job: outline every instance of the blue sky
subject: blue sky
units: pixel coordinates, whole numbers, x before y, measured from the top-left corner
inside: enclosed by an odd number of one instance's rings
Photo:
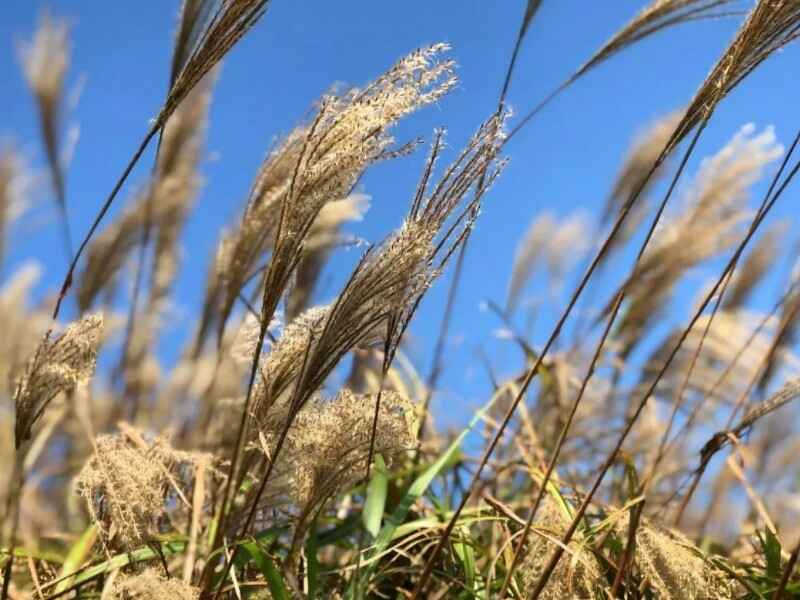
[[[206,182],[186,232],[184,264],[176,292],[177,311],[161,351],[167,362],[175,355],[203,293],[207,261],[214,251],[220,228],[236,219],[256,169],[275,138],[293,128],[313,101],[334,82],[362,85],[415,47],[438,41],[450,42],[461,82],[457,90],[440,103],[406,119],[395,131],[399,140],[429,136],[435,126],[447,126],[453,153],[494,108],[525,1],[409,0],[403,3],[357,0],[337,2],[274,0],[266,16],[226,58],[214,95],[203,172]],[[469,249],[465,276],[455,311],[444,382],[448,392],[436,400],[451,414],[465,413],[486,397],[487,385],[476,353],[500,324],[480,307],[486,299],[504,300],[515,247],[532,219],[544,209],[563,215],[575,210],[599,211],[632,136],[660,116],[687,103],[732,36],[739,18],[686,25],[660,34],[607,62],[574,86],[506,147],[511,163],[489,195]],[[34,166],[44,167],[44,153],[38,142],[36,116],[17,62],[17,43],[30,35],[43,8],[72,20],[73,53],[68,81],[82,84],[82,94],[68,121],[80,125],[80,137],[66,182],[74,238],[80,238],[158,110],[165,92],[178,0],[58,1],[19,0],[5,3],[0,24],[0,138],[13,138]],[[571,73],[644,4],[643,0],[545,0],[521,53],[508,101],[522,114]],[[796,70],[797,50],[790,48],[771,59],[721,105],[689,167],[692,172],[701,158],[718,150],[744,123],[775,126],[778,139],[788,146],[797,126],[796,83],[786,74]],[[385,236],[404,216],[425,155],[420,151],[416,156],[376,166],[363,180],[363,191],[373,198],[367,218],[349,231],[373,242]],[[46,185],[35,194],[36,207],[18,224],[3,276],[25,259],[36,259],[46,267],[38,294],[54,291],[63,275],[64,263],[55,215]],[[426,374],[449,280],[446,275],[430,293],[413,327],[412,358]],[[337,256],[334,271],[321,282],[320,298],[330,298],[357,257],[357,249]],[[503,373],[520,364],[515,351],[490,341],[495,366]],[[538,316],[534,339],[540,342],[549,332],[558,314],[548,309]],[[773,218],[792,216],[797,193],[789,191]],[[128,192],[144,180],[150,160],[145,159],[132,177]],[[625,276],[622,268],[608,276]]]

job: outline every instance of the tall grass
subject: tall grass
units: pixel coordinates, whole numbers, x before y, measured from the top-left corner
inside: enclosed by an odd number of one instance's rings
[[[434,103],[446,109],[448,94],[459,85],[449,45],[435,44],[408,53],[364,86],[325,93],[259,165],[239,219],[221,231],[189,338],[176,364],[163,368],[157,349],[180,269],[182,233],[203,182],[200,167],[217,64],[266,12],[269,2],[249,0],[183,0],[163,105],[104,202],[74,254],[64,182],[68,174],[62,108],[70,45],[66,24],[47,14],[20,56],[36,111],[70,266],[54,300],[35,306],[28,301],[35,273],[21,267],[0,288],[0,396],[3,400],[1,598],[209,599],[214,598],[800,598],[796,423],[800,360],[795,354],[800,310],[797,275],[792,271],[768,314],[751,307],[773,265],[792,252],[784,225],[763,225],[776,203],[785,201],[800,165],[795,153],[800,134],[785,148],[771,128],[742,127],[690,172],[704,132],[720,105],[746,77],[800,34],[800,4],[795,0],[758,0],[746,14],[734,0],[655,0],[646,6],[556,90],[519,119],[506,108],[523,44],[534,32],[543,1],[524,2],[505,73],[498,74],[498,103],[460,150],[448,148],[444,129],[435,130],[404,219],[382,241],[369,245],[339,291],[326,304],[313,304],[324,267],[346,241],[345,223],[364,218],[369,206],[356,186],[373,165],[415,152],[421,143],[394,140],[395,124]],[[467,241],[515,148],[509,142],[568,86],[637,42],[679,24],[722,17],[743,18],[740,29],[683,109],[661,118],[631,144],[596,222],[580,215],[539,214],[518,246],[504,305],[490,304],[505,341],[523,356],[514,376],[497,376],[491,356],[485,360],[493,392],[463,432],[439,430],[428,407],[439,388],[451,316],[462,278],[469,276]],[[456,265],[427,376],[406,355],[408,330],[421,302],[452,261]],[[0,149],[0,241],[5,241],[30,179],[13,146]],[[666,332],[658,324],[699,269],[714,272],[685,320]],[[150,143],[158,146],[149,174],[112,222],[102,221]],[[560,315],[541,346],[515,324],[546,302]],[[625,248],[636,258],[606,298],[586,294],[610,269],[622,270]],[[591,317],[575,324],[572,342],[561,337],[582,300]],[[67,325],[59,322],[63,300],[74,292],[78,314]],[[115,301],[133,263],[130,302],[122,313]],[[463,440],[480,428],[485,444],[475,457]],[[116,357],[111,367],[96,368],[103,354]]]

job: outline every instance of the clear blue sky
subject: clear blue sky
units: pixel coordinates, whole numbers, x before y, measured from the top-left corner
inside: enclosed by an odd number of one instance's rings
[[[413,48],[436,41],[448,41],[459,65],[460,87],[440,103],[405,120],[396,132],[399,140],[429,135],[435,126],[446,126],[455,149],[494,108],[525,0],[408,0],[402,3],[370,0],[346,0],[339,2],[274,0],[268,13],[226,59],[213,99],[204,173],[206,183],[185,235],[185,257],[175,299],[184,317],[175,321],[162,349],[166,361],[172,357],[202,296],[207,262],[215,247],[221,225],[230,223],[238,214],[257,167],[276,136],[291,130],[317,96],[334,82],[362,85]],[[601,208],[631,137],[658,116],[686,104],[735,31],[740,19],[690,24],[660,34],[601,66],[560,98],[507,147],[512,162],[488,198],[469,249],[466,275],[454,316],[445,383],[450,392],[441,398],[451,413],[484,399],[487,386],[475,351],[500,323],[479,308],[484,299],[504,299],[515,246],[532,219],[545,208],[563,214],[579,208],[592,212]],[[72,20],[73,57],[68,81],[85,80],[79,102],[69,121],[80,124],[80,140],[66,181],[74,238],[80,238],[155,114],[164,95],[179,0],[58,1],[14,0],[3,5],[0,21],[0,137],[14,137],[34,165],[44,166],[34,111],[18,66],[16,42],[29,36],[43,7]],[[644,4],[644,0],[545,0],[525,42],[509,98],[518,113],[523,113],[575,69]],[[772,59],[720,106],[693,162],[715,151],[746,122],[775,126],[778,138],[787,146],[798,125],[796,79],[797,49],[791,48]],[[377,166],[363,181],[363,190],[372,196],[372,208],[364,222],[349,228],[355,234],[376,242],[398,224],[406,211],[424,156],[422,151],[414,157]],[[9,258],[10,268],[31,257],[46,266],[39,294],[56,289],[64,268],[55,214],[45,185],[36,196],[38,207],[17,227]],[[413,358],[426,373],[448,283],[444,277],[428,297],[414,325]],[[343,267],[321,286],[320,297],[329,298],[358,254],[351,249],[335,263]],[[509,349],[494,354],[501,371],[520,364],[517,355]],[[535,339],[542,340],[557,316],[548,311],[539,318]],[[787,194],[776,216],[793,214],[797,192]],[[149,163],[146,159],[130,181],[143,182]]]

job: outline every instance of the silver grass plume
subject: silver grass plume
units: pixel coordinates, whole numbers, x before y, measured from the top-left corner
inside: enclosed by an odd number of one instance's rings
[[[180,21],[171,71],[171,85],[166,99],[153,124],[153,130],[161,129],[181,103],[201,80],[218,64],[229,50],[241,39],[266,11],[270,0],[185,0],[182,6]]]
[[[196,86],[168,121],[163,132],[154,178],[140,208],[144,220],[140,221],[142,240],[135,240],[138,244],[153,234],[154,244],[146,305],[133,316],[126,342],[123,365],[127,396],[132,399],[152,388],[142,376],[156,342],[161,316],[165,313],[170,293],[180,262],[180,236],[196,199],[202,182],[199,169],[213,81],[213,73]]]
[[[152,303],[156,304],[165,296],[173,279],[177,261],[177,240],[202,182],[198,173],[201,146],[204,136],[211,84],[210,80],[207,86],[202,84],[188,97],[166,126],[158,161],[152,180],[137,194],[134,202],[89,245],[86,263],[78,282],[77,298],[80,311],[88,310],[104,292],[108,297],[113,293],[117,278],[127,259],[140,242],[145,228],[156,227],[156,250],[150,284]]]
[[[717,16],[721,7],[734,1],[732,0],[653,0],[630,21],[618,31],[571,77],[574,81],[622,50],[643,39],[666,28],[685,22],[706,18],[713,18]]]
[[[641,574],[656,597],[668,600],[702,600],[707,598],[730,599],[739,597],[743,590],[729,575],[719,569],[685,536],[676,530],[668,529],[642,517],[636,529],[634,551],[632,564]],[[616,533],[623,539],[627,537],[630,524],[629,512],[615,524]]]
[[[62,118],[65,90],[65,76],[70,60],[69,31],[66,21],[54,19],[46,12],[41,15],[39,26],[30,42],[22,44],[20,51],[25,77],[35,99],[39,115],[39,123],[56,199],[63,217],[66,219],[66,198],[63,167],[60,157]]]
[[[728,291],[722,304],[723,310],[734,310],[742,306],[775,262],[778,254],[778,249],[786,231],[784,224],[778,224],[767,231],[760,239],[734,274]]]
[[[553,289],[557,289],[559,283],[574,262],[586,248],[586,241],[588,237],[588,225],[585,218],[579,214],[566,216],[559,222],[558,218],[548,212],[544,212],[533,221],[516,249],[506,302],[506,312],[510,314],[516,309],[524,288],[529,282],[539,264],[544,263],[548,269],[548,273]]]
[[[731,43],[697,92],[687,108],[686,113],[670,143],[672,148],[699,124],[708,122],[719,103],[729,93],[769,56],[797,38],[800,33],[800,3],[795,0],[759,0]]]
[[[164,127],[171,116],[195,87],[222,59],[225,55],[265,13],[269,0],[210,0],[206,2],[186,2],[183,6],[176,50],[181,55],[173,58],[170,86],[165,100],[147,133],[98,211],[92,224],[71,261],[59,293],[54,310],[54,319],[58,316],[63,301],[72,285],[76,267],[80,258],[129,175],[150,143]]]
[[[51,339],[47,335],[41,342],[17,383],[14,399],[16,408],[15,441],[17,449],[30,437],[32,427],[41,416],[51,401],[61,393],[70,393],[80,384],[87,383],[94,373],[98,349],[101,339],[103,324],[102,314],[90,314],[71,324],[59,335]]]
[[[203,455],[175,450],[164,435],[148,439],[142,432],[122,422],[121,433],[99,436],[94,442],[94,452],[75,479],[75,489],[85,500],[89,514],[101,533],[105,544],[114,545],[115,540],[128,550],[148,542],[171,522],[171,517],[176,511],[185,513],[188,506],[187,494],[199,465],[209,466],[208,458]]]
[[[27,174],[22,158],[10,142],[2,141],[0,145],[0,264],[5,253],[7,242],[7,230],[9,226],[25,209],[27,193],[31,177]]]
[[[369,250],[362,259],[342,292],[333,304],[317,313],[314,327],[308,329],[306,347],[293,358],[300,369],[290,395],[289,415],[296,413],[322,384],[344,355],[357,346],[374,339],[383,339],[389,352],[398,345],[402,334],[419,301],[477,216],[483,194],[499,173],[502,163],[497,163],[497,155],[502,138],[502,118],[494,117],[482,125],[456,160],[445,171],[438,183],[429,192],[429,179],[444,144],[442,131],[437,132],[429,159],[408,216],[402,226],[377,248]],[[253,413],[261,420],[263,411],[279,398],[291,383],[290,378],[279,378],[274,372],[271,354],[265,361],[262,372],[268,394],[264,396],[257,395]],[[473,198],[459,209],[463,199],[472,190]]]
[[[688,194],[685,211],[671,220],[666,219],[655,232],[652,243],[644,254],[636,270],[625,284],[629,295],[628,306],[617,328],[617,335],[622,344],[620,354],[624,359],[639,341],[648,325],[669,300],[674,287],[687,270],[720,253],[738,240],[741,233],[739,227],[746,216],[744,209],[750,188],[761,176],[765,167],[783,154],[782,146],[776,143],[774,132],[770,127],[757,136],[751,123],[741,129],[722,150],[713,157],[704,161]]]
[[[562,92],[595,68],[622,51],[650,36],[670,27],[693,21],[716,18],[728,14],[724,9],[726,5],[731,4],[735,0],[653,0],[617,32],[577,70],[524,116],[509,134],[509,138],[513,136],[555,98]],[[692,128],[691,127],[675,131],[676,139],[675,144]],[[670,148],[664,148],[666,157]]]
[[[354,193],[343,199],[331,202],[325,205],[315,221],[309,233],[304,255],[296,271],[287,300],[287,315],[290,320],[308,306],[323,267],[333,249],[338,245],[346,243],[346,239],[339,231],[345,221],[360,221],[369,207],[369,197],[363,194]]]
[[[683,115],[683,111],[677,111],[661,118],[634,141],[617,176],[612,190],[606,202],[601,221],[604,226],[613,223],[622,211],[629,209],[629,213],[623,228],[615,238],[612,246],[602,260],[607,261],[614,249],[620,248],[632,236],[647,213],[648,194],[652,188],[667,171],[667,161],[658,163],[658,159],[673,134]],[[629,207],[630,201],[638,190],[639,202]],[[658,164],[657,169],[651,173],[652,166]]]
[[[394,140],[387,132],[400,118],[421,107],[435,102],[452,89],[456,82],[453,60],[439,61],[439,56],[450,48],[445,44],[437,44],[412,52],[363,89],[353,89],[340,96],[325,96],[310,123],[296,129],[271,153],[261,167],[254,183],[240,229],[227,239],[222,254],[222,268],[224,288],[218,334],[219,338],[236,299],[253,272],[258,258],[268,251],[272,253],[263,280],[262,320],[269,320],[305,252],[308,237],[320,212],[327,203],[345,198],[368,166],[375,162],[408,152],[414,145],[392,148]]]
[[[276,463],[275,475],[269,487],[270,496],[284,494],[300,511],[308,513],[320,502],[342,491],[362,478],[370,443],[372,417],[375,409],[376,394],[357,394],[343,388],[335,397],[326,399],[318,396],[311,400],[297,415],[289,432],[282,452]],[[381,426],[376,433],[375,452],[380,453],[390,465],[396,457],[414,448],[416,440],[415,409],[411,401],[397,393],[384,391],[380,408]],[[283,425],[282,419],[272,418],[269,427],[261,431],[257,445],[267,451],[274,447]]]
[[[107,597],[111,600],[198,600],[200,596],[200,590],[186,583],[175,577],[168,577],[155,568],[147,568],[140,572],[128,574],[118,571],[115,578],[109,581],[108,587],[103,594],[103,598]]]

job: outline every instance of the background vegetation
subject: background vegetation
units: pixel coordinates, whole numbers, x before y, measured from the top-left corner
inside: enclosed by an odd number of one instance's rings
[[[274,144],[254,173],[238,218],[220,229],[217,250],[205,266],[205,292],[194,301],[192,331],[174,362],[161,354],[181,270],[202,268],[181,253],[187,223],[201,188],[208,114],[223,57],[271,15],[269,0],[183,0],[163,100],[101,204],[89,230],[76,237],[71,221],[68,75],[71,47],[68,22],[47,12],[18,53],[39,124],[46,179],[68,269],[51,277],[53,296],[33,302],[34,271],[26,265],[8,273],[0,291],[2,428],[2,598],[800,598],[797,474],[797,320],[800,304],[790,227],[774,217],[775,207],[792,202],[799,135],[780,144],[773,129],[746,124],[709,149],[703,134],[729,96],[800,33],[800,1],[653,0],[530,110],[514,114],[507,101],[525,42],[535,31],[542,0],[528,0],[510,29],[507,67],[496,74],[497,105],[453,145],[442,128],[418,140],[396,136],[397,124],[436,104],[446,120],[448,98],[460,87],[453,50],[440,42],[412,51],[359,87],[334,86],[321,92],[300,122]],[[599,218],[541,212],[519,243],[504,300],[486,304],[498,338],[473,359],[492,386],[464,429],[438,425],[430,401],[446,387],[441,374],[451,356],[450,323],[462,280],[472,276],[464,256],[513,154],[513,142],[591,72],[652,37],[665,43],[685,29],[723,18],[739,22],[735,35],[683,106],[644,126],[622,161]],[[370,243],[347,234],[350,222],[370,218],[361,182],[378,162],[399,163],[415,152],[424,155],[400,225]],[[0,227],[6,247],[36,181],[17,146],[8,141],[0,153]],[[426,294],[447,271],[446,294],[429,364],[414,364],[409,325]],[[321,300],[322,276],[348,247],[360,256],[335,292]],[[763,90],[747,88],[754,106]]]

